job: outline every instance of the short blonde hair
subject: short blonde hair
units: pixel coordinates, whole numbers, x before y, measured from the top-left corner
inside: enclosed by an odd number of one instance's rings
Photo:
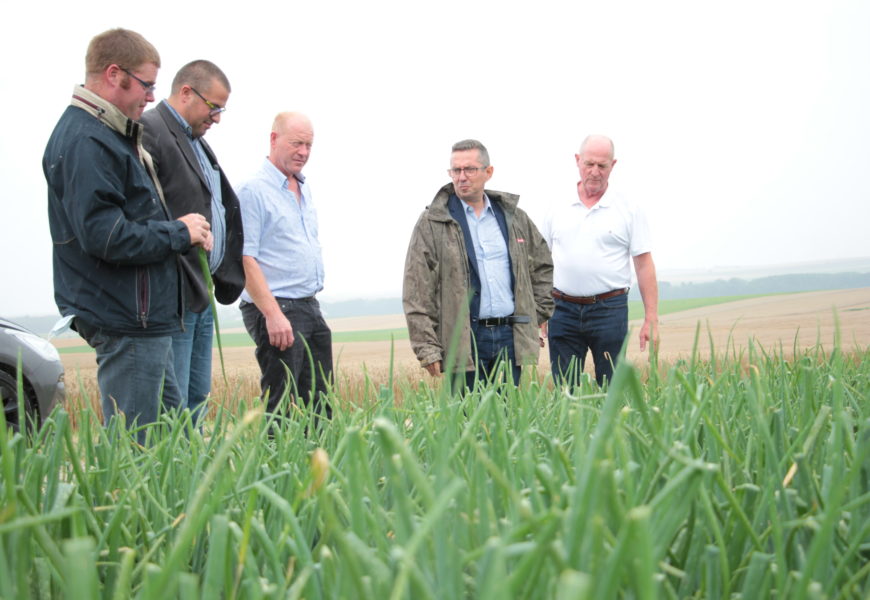
[[[294,111],[285,111],[277,114],[274,118],[271,131],[280,135],[284,133],[292,122],[301,125],[313,130],[313,127],[311,121],[305,114]]]

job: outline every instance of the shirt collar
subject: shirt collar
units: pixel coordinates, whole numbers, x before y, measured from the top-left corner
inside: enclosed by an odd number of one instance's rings
[[[194,140],[196,139],[193,135],[192,128],[182,116],[169,104],[167,100],[163,99],[162,102],[169,110],[176,119],[180,125],[187,135],[190,140]]]
[[[615,193],[609,183],[608,186],[603,196],[591,207],[586,210],[592,210],[598,207],[607,207],[611,205],[615,197]],[[574,205],[578,205],[586,208],[579,196],[578,192],[571,204]],[[578,182],[578,188],[580,183]]]
[[[484,192],[484,208],[483,213],[493,213],[491,205],[490,200]],[[472,215],[474,210],[472,206],[467,203],[463,201],[462,202],[465,208],[465,212]]]
[[[264,171],[270,182],[277,187],[284,189],[288,189],[289,179],[266,157],[264,161]],[[306,183],[304,174],[300,173],[294,177],[302,184]]]
[[[138,122],[128,118],[117,106],[81,85],[75,85],[70,104],[84,110],[120,134],[132,139],[138,143],[141,139],[142,125]]]

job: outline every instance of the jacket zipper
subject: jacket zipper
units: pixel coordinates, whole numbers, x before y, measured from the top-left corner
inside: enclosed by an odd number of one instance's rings
[[[137,268],[138,290],[137,307],[138,313],[137,317],[143,328],[147,328],[147,323],[149,308],[149,288],[148,269],[144,267]]]

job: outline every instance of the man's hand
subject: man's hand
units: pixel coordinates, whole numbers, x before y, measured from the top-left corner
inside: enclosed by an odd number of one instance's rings
[[[548,321],[544,321],[540,326],[540,330],[539,339],[540,346],[542,349],[545,345],[544,341],[548,336]]]
[[[437,361],[429,364],[424,367],[432,377],[440,377],[442,373],[442,365],[441,361]]]
[[[265,317],[270,344],[282,351],[294,344],[294,336],[291,324],[283,313],[278,312],[274,315]]]
[[[644,308],[644,323],[640,331],[640,351],[645,350],[648,341],[654,349],[658,346],[658,287],[655,266],[651,254],[647,252],[634,257],[635,270]]]
[[[640,348],[640,352],[644,351],[648,342],[650,342],[651,350],[653,350],[658,346],[659,340],[658,324],[654,321],[649,321],[645,320],[639,334]]]
[[[203,215],[196,213],[190,213],[177,219],[184,223],[187,227],[192,245],[202,247],[209,252],[213,246],[213,238],[210,229],[210,225]]]

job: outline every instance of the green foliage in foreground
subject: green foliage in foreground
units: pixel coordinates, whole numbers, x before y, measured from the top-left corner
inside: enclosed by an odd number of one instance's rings
[[[460,399],[437,389],[404,390],[404,404],[397,407],[389,387],[374,387],[359,406],[341,405],[332,423],[307,439],[304,430],[317,430],[310,415],[301,410],[279,425],[253,410],[241,415],[222,410],[205,438],[182,417],[150,427],[148,447],[138,447],[123,427],[102,428],[88,413],[80,415],[74,432],[67,413],[57,409],[33,438],[0,431],[0,598],[175,598],[868,598],[870,583],[870,349],[849,355],[817,349],[790,360],[751,349],[743,356],[717,361],[680,363],[644,383],[631,365],[620,365],[606,396],[587,380],[568,392],[531,380],[517,388],[493,384]]]

